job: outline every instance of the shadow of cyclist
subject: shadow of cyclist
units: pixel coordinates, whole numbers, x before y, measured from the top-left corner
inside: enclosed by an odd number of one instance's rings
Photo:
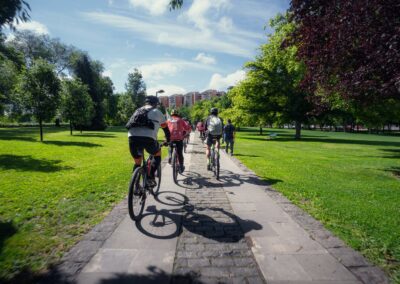
[[[255,221],[242,219],[238,216],[222,208],[210,207],[198,207],[188,204],[180,208],[174,209],[162,209],[158,210],[154,205],[148,206],[145,213],[140,221],[136,223],[138,230],[150,237],[160,239],[168,239],[178,237],[182,232],[182,227],[190,232],[218,242],[228,243],[237,242],[242,239],[247,232],[254,230],[259,230],[263,227]],[[173,221],[175,230],[165,234],[163,227],[170,226]]]

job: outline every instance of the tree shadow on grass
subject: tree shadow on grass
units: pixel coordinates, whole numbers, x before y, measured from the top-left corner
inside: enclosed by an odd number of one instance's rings
[[[0,140],[7,141],[19,141],[34,142],[38,141],[38,140],[28,136],[19,136],[16,135],[12,136],[0,136]]]
[[[400,159],[400,149],[381,149],[379,150],[386,152],[384,153],[388,155],[384,156],[384,158],[396,159]]]
[[[319,138],[303,136],[302,137],[301,139],[297,140],[293,138],[278,137],[274,139],[270,140],[265,137],[264,137],[243,136],[245,137],[241,137],[248,140],[268,141],[283,142],[317,142],[322,143],[345,144],[356,144],[360,145],[383,146],[387,146],[400,147],[400,142],[383,141],[363,140],[340,139],[330,138]]]
[[[5,170],[29,171],[46,172],[53,172],[72,169],[72,167],[58,165],[63,161],[59,160],[35,159],[28,155],[22,156],[12,155],[8,154],[0,155],[0,169]]]
[[[117,135],[111,134],[103,133],[105,134],[94,133],[92,134],[86,133],[84,134],[74,134],[74,137],[85,137],[102,138],[115,138],[116,136]]]
[[[4,222],[0,221],[0,254],[1,254],[4,244],[5,241],[17,232],[17,231],[16,227],[11,223],[13,222]]]
[[[238,154],[233,155],[236,157],[262,157],[258,155],[252,155]]]
[[[390,172],[396,177],[400,179],[400,167],[393,167],[391,168],[383,170],[389,172]]]
[[[102,147],[102,145],[94,143],[86,142],[65,141],[64,141],[45,141],[42,143],[50,145],[63,146],[70,146],[87,147]]]

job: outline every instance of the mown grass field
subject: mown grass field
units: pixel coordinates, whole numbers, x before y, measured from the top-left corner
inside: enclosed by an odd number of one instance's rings
[[[283,129],[268,129],[267,133],[274,132],[278,134],[277,139],[267,140],[266,135],[260,136],[257,129],[245,128],[242,132],[238,132],[235,147],[236,157],[296,204],[303,208],[351,246],[361,252],[370,260],[390,273],[393,280],[400,283],[400,137],[311,131],[302,131],[303,137],[299,142],[293,139],[294,131]]]
[[[126,128],[110,128],[104,132],[76,132],[71,137],[67,128],[44,128],[44,143],[38,142],[39,134],[38,128],[22,128],[10,129],[0,128],[0,283],[20,274],[31,275],[45,270],[48,265],[58,261],[63,253],[79,240],[85,232],[101,221],[114,206],[125,197],[132,167],[132,159],[129,153]]]

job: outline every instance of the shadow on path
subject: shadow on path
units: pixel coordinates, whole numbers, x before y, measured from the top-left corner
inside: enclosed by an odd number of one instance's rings
[[[220,187],[226,188],[231,187],[238,186],[242,184],[246,183],[254,185],[272,185],[283,181],[279,179],[273,179],[265,178],[261,179],[250,175],[242,175],[234,173],[228,170],[221,170],[219,180],[214,179],[216,178],[202,176],[198,173],[193,171],[185,172],[180,176],[178,176],[178,179],[177,185],[184,188],[189,189],[199,189],[205,187],[211,188]]]
[[[63,161],[59,160],[35,159],[28,155],[23,156],[4,154],[0,156],[0,169],[7,170],[27,171],[50,172],[54,172],[64,170],[69,170],[73,167],[58,165]]]
[[[237,242],[242,239],[247,232],[254,230],[259,230],[263,227],[256,222],[251,220],[245,220],[234,214],[225,210],[225,209],[212,206],[197,206],[190,204],[190,200],[184,194],[173,192],[159,193],[165,195],[162,200],[173,200],[173,206],[183,206],[176,209],[157,209],[155,205],[148,206],[141,220],[135,223],[138,230],[147,236],[158,239],[169,239],[177,237],[181,234],[183,228],[193,233],[218,242],[225,243],[230,243]],[[174,230],[166,232],[163,228],[171,225],[175,225]],[[158,202],[162,199],[157,198]],[[168,203],[160,202],[164,204]]]

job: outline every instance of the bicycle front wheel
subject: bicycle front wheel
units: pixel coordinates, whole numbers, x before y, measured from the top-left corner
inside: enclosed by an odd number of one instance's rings
[[[173,175],[173,179],[176,184],[177,182],[177,178],[179,170],[179,162],[177,156],[176,149],[173,150],[172,159]]]
[[[161,180],[161,164],[160,164],[157,169],[155,173],[155,177],[157,184],[157,186],[151,189],[153,190],[151,191],[154,196],[156,196],[158,193],[160,188]]]
[[[219,155],[216,151],[214,162],[215,160],[215,175],[217,180],[219,179],[220,169],[220,164]]]
[[[135,170],[133,174],[129,185],[128,202],[128,209],[130,217],[132,220],[136,221],[140,220],[144,208],[146,195],[145,190],[145,179],[143,171],[143,168],[140,167]]]

